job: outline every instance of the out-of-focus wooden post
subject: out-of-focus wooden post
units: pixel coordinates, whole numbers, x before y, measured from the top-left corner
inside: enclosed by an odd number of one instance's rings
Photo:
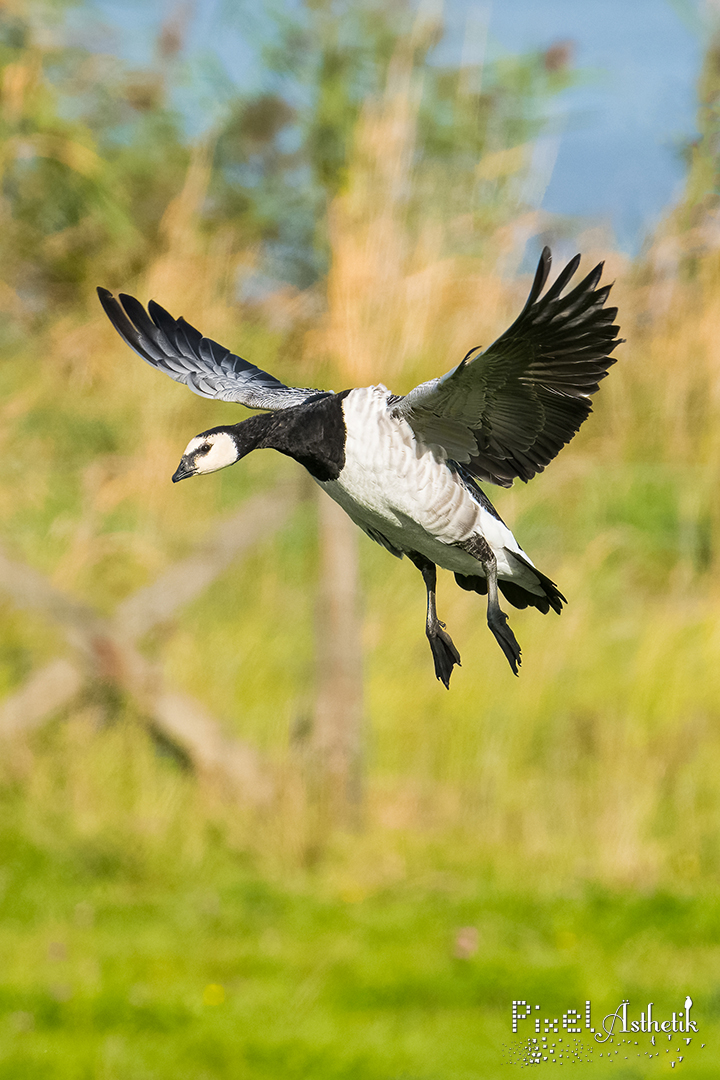
[[[316,620],[316,695],[312,742],[313,783],[324,823],[358,827],[360,820],[362,793],[362,730],[363,724],[362,637],[358,583],[357,528],[340,507],[322,492],[318,492],[318,517],[320,562]]]
[[[355,132],[347,176],[328,211],[332,260],[328,280],[328,309],[322,324],[308,338],[308,349],[315,355],[331,356],[342,372],[344,386],[366,386],[384,373],[397,374],[408,352],[418,352],[406,329],[417,322],[417,304],[409,320],[405,288],[412,248],[406,224],[408,180],[412,170],[421,86],[414,67],[415,57],[425,37],[429,43],[438,27],[420,14],[412,35],[400,41],[388,68],[385,95],[366,103]],[[358,528],[323,494],[319,502],[320,572],[316,638],[317,692],[311,746],[321,835],[332,823],[359,824],[361,807],[362,723],[363,704],[361,638],[357,560]]]

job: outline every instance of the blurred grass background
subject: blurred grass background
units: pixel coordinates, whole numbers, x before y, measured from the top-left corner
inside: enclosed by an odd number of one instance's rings
[[[489,492],[521,543],[570,599],[561,619],[513,611],[512,624],[524,650],[521,678],[514,680],[486,628],[483,604],[441,574],[439,606],[464,659],[449,694],[435,681],[423,631],[424,593],[416,570],[359,537],[364,706],[362,815],[356,831],[323,820],[307,780],[317,675],[318,522],[310,484],[290,521],[141,643],[172,685],[194,695],[235,736],[258,748],[278,782],[273,804],[259,808],[229,793],[153,734],[137,701],[98,679],[37,731],[4,740],[0,765],[0,1078],[442,1078],[499,1077],[513,998],[533,998],[545,1007],[614,1009],[623,996],[668,1014],[691,992],[707,1046],[682,1062],[686,1076],[716,1076],[720,1027],[720,844],[719,485],[720,455],[720,255],[716,236],[720,54],[711,40],[699,84],[699,138],[690,155],[687,190],[641,258],[631,263],[591,231],[579,239],[586,269],[605,257],[626,339],[588,424],[548,471],[527,487]],[[299,476],[294,462],[261,454],[204,481],[175,487],[168,480],[189,437],[211,425],[238,420],[238,407],[205,402],[150,371],[117,338],[93,296],[97,284],[155,299],[291,384],[335,387],[382,381],[399,393],[453,365],[473,344],[489,344],[517,313],[529,285],[517,272],[527,240],[563,238],[564,222],[548,222],[521,198],[547,102],[574,76],[560,52],[506,59],[479,72],[428,63],[440,25],[398,7],[317,3],[278,18],[261,93],[229,96],[213,128],[190,140],[173,96],[184,79],[181,17],[167,18],[152,66],[140,71],[64,33],[70,7],[20,0],[0,6],[0,404],[2,549],[44,573],[53,585],[105,613],[189,552],[250,495]],[[0,681],[5,698],[68,646],[56,626],[0,597]],[[594,1072],[629,1079],[652,1074],[648,1064],[595,1062]]]

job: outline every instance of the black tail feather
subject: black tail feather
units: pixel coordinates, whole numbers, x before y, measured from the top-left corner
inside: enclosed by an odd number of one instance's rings
[[[551,608],[559,614],[567,600],[552,581],[515,552],[512,552],[513,558],[527,567],[536,577],[545,595],[534,594],[513,581],[498,578],[498,587],[510,604],[519,610],[531,606],[546,614]],[[455,578],[458,585],[465,590],[474,591],[481,595],[487,595],[487,582],[484,576],[468,576],[455,573]]]

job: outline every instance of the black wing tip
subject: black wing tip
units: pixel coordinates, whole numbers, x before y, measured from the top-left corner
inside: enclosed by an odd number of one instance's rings
[[[160,324],[159,320],[168,319],[174,324],[184,321],[181,319],[176,319],[161,305],[152,298],[148,303],[147,310],[156,325],[159,326]]]
[[[579,267],[582,260],[582,255],[578,252],[569,260],[564,269],[564,272],[567,273],[569,278],[572,277]]]
[[[118,299],[129,316],[131,311],[141,309],[145,314],[145,306],[135,297],[126,293],[118,293]]]
[[[99,300],[105,313],[108,317],[113,325],[116,326],[116,321],[118,310],[122,315],[122,310],[119,305],[117,300],[111,291],[103,287],[98,286],[96,289]]]
[[[127,329],[126,325],[128,321],[126,313],[120,303],[118,298],[110,290],[99,286],[95,288],[103,309],[113,325],[124,338]],[[131,323],[130,325],[132,330],[136,329]],[[122,293],[119,298],[122,299]]]
[[[540,295],[547,281],[552,265],[552,254],[550,248],[546,245],[542,251],[538,263],[535,276],[526,307],[529,307]]]
[[[541,299],[541,295],[549,277],[552,265],[552,253],[549,246],[545,245],[541,251],[534,279],[523,313],[527,312],[529,308]],[[582,256],[577,252],[568,262],[558,276],[556,281],[543,299],[556,298],[576,272],[580,264]],[[599,270],[601,275],[605,262],[601,262],[584,281],[589,281],[592,274]]]
[[[106,314],[112,323],[116,326],[116,320],[124,315],[123,310],[114,294],[109,290],[103,287],[97,286],[96,290],[99,300]]]
[[[147,336],[144,321],[152,325],[141,303],[127,294],[121,293],[116,297],[108,290],[102,287],[97,287],[98,297],[109,320],[122,339],[150,365],[157,368],[157,357],[152,355],[152,342]]]

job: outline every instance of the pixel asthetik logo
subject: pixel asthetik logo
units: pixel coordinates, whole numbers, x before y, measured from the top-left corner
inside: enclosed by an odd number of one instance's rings
[[[698,1031],[698,1022],[690,1017],[694,1001],[688,994],[683,1007],[666,1018],[653,1013],[655,1003],[651,1002],[634,1018],[629,1011],[630,1001],[625,998],[614,1012],[605,1015],[599,1028],[593,1026],[591,1000],[585,1002],[584,1016],[580,1009],[570,1008],[560,1016],[544,1015],[540,1005],[520,998],[512,1002],[511,1017],[512,1033],[523,1038],[505,1046],[507,1063],[522,1065],[537,1065],[545,1063],[592,1063],[623,1062],[637,1058],[652,1059],[664,1058],[674,1069],[686,1059],[691,1046],[695,1049],[705,1049]]]

